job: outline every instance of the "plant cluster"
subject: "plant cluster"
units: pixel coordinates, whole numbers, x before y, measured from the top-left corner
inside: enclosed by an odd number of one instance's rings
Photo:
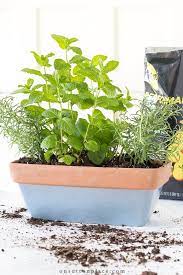
[[[120,117],[116,124],[116,139],[118,142],[118,150],[121,158],[125,155],[129,159],[132,165],[142,165],[146,166],[148,162],[152,162],[156,163],[160,165],[164,163],[167,159],[167,153],[168,147],[171,143],[176,129],[172,130],[169,123],[169,119],[175,118],[179,114],[180,110],[175,104],[175,102],[170,100],[166,101],[161,101],[157,98],[151,95],[146,95],[137,107],[136,113],[129,116],[126,115],[126,113]]]
[[[163,162],[167,159],[167,150],[173,135],[168,122],[169,118],[177,114],[177,110],[171,102],[167,103],[158,101],[152,103],[148,96],[144,98],[135,114],[128,116],[128,108],[132,107],[132,99],[127,88],[124,95],[121,89],[114,84],[108,75],[118,67],[118,61],[110,60],[104,55],[96,55],[91,59],[84,56],[81,49],[75,46],[76,39],[53,34],[52,36],[62,51],[62,55],[57,57],[51,52],[44,56],[32,51],[33,56],[39,68],[25,68],[21,71],[33,76],[28,78],[25,84],[19,86],[15,94],[21,94],[21,101],[16,105],[13,97],[4,98],[0,102],[0,130],[3,135],[9,138],[10,144],[16,144],[21,152],[27,157],[37,160],[42,163],[52,163],[53,159],[62,164],[71,165],[84,165],[88,162],[93,165],[104,165],[114,159],[118,159],[119,164],[125,159],[129,160],[132,166],[141,165],[156,161]],[[106,111],[111,113],[112,119],[105,115]]]
[[[96,165],[101,165],[105,160],[113,157],[115,144],[114,137],[115,130],[114,125],[114,121],[104,115],[103,110],[107,110],[113,113],[125,111],[131,104],[131,98],[128,92],[125,98],[120,88],[114,85],[108,74],[118,66],[118,61],[112,60],[108,61],[106,55],[97,55],[90,59],[84,56],[81,49],[72,45],[78,40],[75,38],[68,38],[54,34],[52,37],[63,51],[63,57],[53,58],[55,54],[40,55],[33,51],[32,53],[40,69],[25,68],[21,71],[34,76],[34,78],[29,78],[24,85],[19,85],[19,89],[15,92],[25,95],[18,108],[10,104],[11,99],[5,99],[0,102],[1,124],[1,130],[5,136],[9,136],[12,143],[18,144],[20,151],[28,156],[40,159],[49,163],[51,158],[55,156],[59,162],[69,165],[73,163],[82,164],[82,155],[87,156],[90,162]],[[84,110],[84,117],[80,117],[80,110]]]
[[[41,145],[42,139],[44,139],[46,135],[46,128],[41,120],[36,119],[35,113],[38,114],[36,108],[29,107],[29,112],[25,112],[24,108],[18,104],[15,104],[13,97],[7,97],[0,100],[0,134],[8,138],[10,145],[17,145],[20,152],[27,156],[34,159],[35,157],[39,159],[43,159],[43,153],[41,149]]]

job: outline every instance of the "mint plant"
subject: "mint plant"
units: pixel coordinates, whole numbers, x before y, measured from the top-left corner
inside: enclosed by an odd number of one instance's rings
[[[116,112],[124,112],[128,108],[132,106],[129,92],[124,96],[120,88],[114,85],[109,75],[119,65],[118,61],[110,60],[104,55],[96,55],[91,59],[83,55],[81,48],[75,46],[78,38],[67,38],[63,36],[53,34],[52,37],[58,45],[62,51],[58,58],[51,52],[44,56],[32,51],[33,56],[39,68],[24,68],[22,71],[32,76],[28,78],[25,84],[19,86],[15,94],[23,94],[24,97],[19,104],[24,116],[31,120],[33,124],[37,125],[38,132],[35,136],[39,141],[36,145],[34,154],[30,154],[29,148],[23,151],[20,145],[19,148],[26,156],[49,163],[54,156],[61,163],[68,165],[74,164],[82,165],[86,158],[94,165],[101,165],[106,161],[114,157],[116,150],[117,143],[115,137],[115,122],[104,114],[104,110],[108,111],[115,117]],[[16,109],[11,112],[9,128],[12,130],[7,132],[5,128],[1,128],[5,135],[12,135],[14,125],[13,120]],[[1,118],[5,118],[6,114],[6,109],[0,109]],[[20,144],[21,137],[20,136],[12,142]],[[17,124],[22,125],[21,119]],[[2,106],[3,100],[0,104]]]

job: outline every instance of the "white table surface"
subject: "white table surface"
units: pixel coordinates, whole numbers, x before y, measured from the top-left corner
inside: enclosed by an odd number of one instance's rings
[[[48,230],[44,232],[44,228],[32,227],[23,220],[17,219],[11,220],[0,218],[0,271],[0,275],[56,275],[63,274],[64,270],[67,270],[68,274],[72,274],[73,270],[78,270],[77,274],[85,274],[78,272],[84,269],[82,266],[70,263],[58,262],[56,258],[47,251],[41,250],[35,247],[35,238],[48,235]],[[159,212],[157,214],[153,214],[149,223],[144,227],[131,229],[147,232],[152,231],[161,232],[164,230],[171,236],[177,236],[183,241],[183,202],[176,201],[160,200],[156,208]],[[148,270],[158,272],[158,275],[183,275],[183,246],[163,248],[163,253],[172,257],[170,260],[162,263],[152,261],[139,265],[136,263],[125,264],[121,262],[115,262],[109,263],[108,267],[101,269],[104,270],[111,270],[117,268],[117,270],[122,269],[126,272],[121,274],[141,275],[142,271]],[[12,207],[10,211],[13,211],[16,207],[25,206],[20,193],[16,189],[16,192],[0,191],[0,210],[5,209],[7,212]],[[61,232],[62,228],[52,227],[52,234],[70,234],[66,226],[65,232]],[[101,267],[94,265],[88,274],[95,274],[93,270]],[[173,261],[177,258],[181,259],[178,263]],[[6,250],[3,253],[1,250],[2,249]],[[100,273],[104,275],[108,273]],[[26,246],[27,241],[29,245]],[[115,274],[120,274],[116,272]]]

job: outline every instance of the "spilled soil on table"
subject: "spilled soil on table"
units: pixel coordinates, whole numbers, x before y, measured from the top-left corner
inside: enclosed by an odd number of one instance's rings
[[[107,225],[94,224],[92,225],[71,223],[67,223],[62,221],[53,221],[31,218],[27,217],[25,214],[26,209],[22,208],[11,212],[4,211],[0,211],[0,218],[3,219],[13,220],[22,219],[26,226],[32,228],[32,233],[35,228],[41,232],[45,232],[44,236],[40,237],[33,236],[33,247],[36,243],[37,248],[49,251],[49,253],[57,257],[59,262],[75,263],[85,267],[90,267],[96,264],[100,265],[102,267],[107,267],[109,262],[110,263],[120,262],[127,265],[134,262],[140,265],[152,261],[162,263],[168,261],[171,257],[163,253],[161,249],[172,246],[183,245],[183,242],[178,239],[168,235],[167,231],[159,232],[146,232],[134,230],[124,227],[114,227]],[[144,273],[147,271],[144,271],[143,275],[157,273]],[[174,261],[179,261],[179,259],[174,259]],[[64,232],[67,232],[67,238]]]

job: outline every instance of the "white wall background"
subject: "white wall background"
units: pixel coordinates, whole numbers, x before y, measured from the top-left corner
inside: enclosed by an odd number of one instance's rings
[[[24,0],[24,5],[0,7],[0,92],[12,92],[25,77],[20,71],[22,67],[32,66],[33,60],[29,52],[32,50],[45,53],[51,50],[59,51],[56,45],[50,38],[50,34],[55,33],[67,36],[75,36],[79,38],[81,47],[84,49],[86,54],[91,55],[103,53],[112,58],[117,58],[120,62],[120,66],[114,77],[119,84],[128,86],[134,92],[143,92],[144,48],[148,46],[166,46],[179,47],[183,46],[183,36],[182,1],[144,0],[121,0],[117,1],[113,0],[89,0],[85,1],[79,0],[47,0],[44,5],[30,5],[31,1]]]
[[[143,92],[144,86],[143,82],[144,64],[144,49],[148,46],[166,46],[179,47],[183,46],[183,32],[182,1],[146,0],[76,0],[70,0],[20,1],[5,1],[0,0],[0,93],[10,93],[16,89],[18,84],[22,82],[26,76],[20,72],[21,68],[33,66],[33,59],[29,51],[34,50],[44,53],[59,50],[55,44],[50,38],[50,34],[54,33],[69,36],[75,36],[79,38],[81,46],[89,56],[101,53],[105,54],[120,61],[120,67],[113,77],[119,85],[127,85],[136,97],[140,96]],[[0,156],[0,181],[5,182],[5,177],[9,182],[7,165],[10,159],[14,158],[14,154],[11,155],[6,143],[1,140],[0,145],[1,158]]]

